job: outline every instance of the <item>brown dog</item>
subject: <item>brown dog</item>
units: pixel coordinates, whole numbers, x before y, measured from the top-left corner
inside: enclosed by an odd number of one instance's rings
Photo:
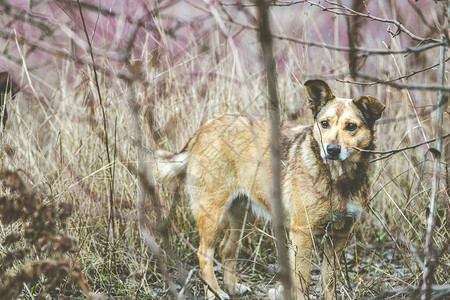
[[[305,83],[309,106],[314,116],[314,124],[309,126],[293,125],[283,125],[281,129],[283,201],[287,218],[286,225],[290,230],[290,255],[294,292],[296,299],[308,298],[310,278],[310,260],[313,237],[326,235],[322,268],[322,289],[326,300],[334,297],[333,271],[338,267],[340,255],[345,246],[354,221],[362,211],[357,204],[367,197],[370,185],[370,154],[359,152],[354,147],[373,150],[375,146],[375,123],[386,106],[372,96],[362,96],[354,100],[335,97],[326,83],[321,80],[310,80]],[[271,219],[271,204],[268,196],[271,179],[270,156],[270,128],[268,119],[241,114],[224,114],[206,122],[189,142],[183,151],[177,154],[161,151],[157,152],[154,168],[158,177],[170,178],[180,174],[185,174],[186,191],[198,226],[200,241],[198,255],[202,276],[211,288],[224,299],[229,298],[228,294],[220,288],[213,270],[213,259],[217,240],[221,231],[225,230],[225,235],[220,244],[220,254],[222,259],[225,289],[231,294],[240,294],[250,289],[236,281],[236,253],[242,226],[242,212],[247,206],[251,214],[267,219]],[[207,296],[212,297],[213,293],[207,289]]]

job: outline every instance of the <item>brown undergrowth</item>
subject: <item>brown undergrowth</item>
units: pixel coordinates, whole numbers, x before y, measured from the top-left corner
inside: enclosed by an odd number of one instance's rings
[[[67,289],[66,285],[73,285],[72,289],[80,291],[85,294],[89,294],[89,288],[81,272],[81,268],[76,260],[76,255],[79,250],[76,241],[65,233],[65,221],[72,213],[72,205],[64,202],[56,203],[35,190],[31,189],[18,172],[2,169],[0,173],[0,183],[3,193],[0,197],[0,222],[5,226],[15,227],[16,230],[9,232],[2,241],[0,256],[0,294],[3,299],[15,299],[20,295],[25,285],[32,289],[39,290],[40,297],[57,296],[62,289]],[[24,259],[28,259],[26,263],[22,263]]]

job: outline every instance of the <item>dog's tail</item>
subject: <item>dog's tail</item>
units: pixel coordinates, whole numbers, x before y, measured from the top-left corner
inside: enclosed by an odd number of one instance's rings
[[[186,170],[189,160],[190,156],[188,151],[183,151],[179,153],[174,153],[167,151],[161,150],[157,150],[154,154],[151,164],[154,178],[158,181],[165,181],[184,174]]]

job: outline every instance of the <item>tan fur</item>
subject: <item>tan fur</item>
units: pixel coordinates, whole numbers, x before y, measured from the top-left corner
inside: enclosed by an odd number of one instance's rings
[[[373,149],[375,138],[375,120],[380,117],[385,106],[373,97],[363,96],[354,100],[336,98],[326,83],[320,80],[310,80],[305,83],[309,104],[316,121],[310,126],[283,125],[281,129],[282,143],[282,169],[283,202],[287,216],[286,225],[290,230],[290,256],[295,298],[304,300],[309,293],[310,273],[310,260],[313,236],[321,236],[326,234],[321,284],[325,299],[332,299],[334,294],[333,271],[338,268],[340,254],[344,248],[355,219],[360,215],[358,204],[366,198],[370,184],[369,177],[370,172],[369,155],[355,150],[353,148]],[[164,167],[168,167],[167,162],[176,161],[173,172],[165,170],[164,174],[180,174],[180,167],[185,166],[186,192],[190,200],[200,235],[198,256],[203,279],[223,298],[228,298],[228,294],[221,289],[213,272],[213,258],[217,240],[221,232],[225,230],[225,236],[220,244],[220,254],[222,259],[225,289],[231,294],[238,294],[247,291],[247,287],[238,283],[236,276],[236,252],[242,226],[243,211],[249,206],[249,212],[258,217],[270,219],[271,214],[270,191],[271,174],[270,167],[270,128],[268,119],[241,114],[224,114],[206,122],[198,131],[181,153],[160,157]],[[350,123],[355,124],[357,129],[351,130]],[[208,290],[207,295],[212,298],[212,293]],[[329,124],[328,129],[321,126]]]

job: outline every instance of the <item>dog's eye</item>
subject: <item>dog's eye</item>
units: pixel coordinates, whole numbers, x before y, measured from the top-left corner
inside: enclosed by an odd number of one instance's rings
[[[320,123],[322,127],[326,129],[326,128],[330,128],[328,127],[330,126],[328,121],[321,121]]]
[[[353,131],[357,129],[357,125],[354,123],[348,123],[346,126],[346,130],[349,131]]]

